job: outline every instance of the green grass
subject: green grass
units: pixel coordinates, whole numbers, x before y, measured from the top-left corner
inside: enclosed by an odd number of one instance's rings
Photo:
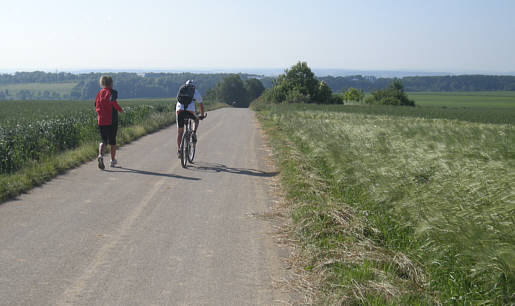
[[[507,124],[515,124],[515,105],[511,108],[488,108],[484,107],[468,108],[447,108],[426,106],[426,107],[416,106],[418,107],[406,107],[375,105],[320,105],[319,109],[329,112],[362,114],[372,116],[385,115],[397,117],[406,117],[432,119],[445,119],[484,123]],[[308,110],[312,108],[312,105],[306,104],[296,106],[298,110]],[[277,109],[286,109],[288,106],[279,105]],[[264,106],[258,105],[257,109]]]
[[[409,97],[415,100],[416,104],[420,106],[430,106],[441,107],[462,108],[515,108],[515,91],[493,91],[491,92],[409,92]]]
[[[282,105],[263,107],[259,114],[276,151],[282,172],[282,179],[291,205],[295,237],[301,245],[301,263],[315,287],[316,301],[321,304],[461,304],[509,304],[515,302],[515,195],[512,188],[515,177],[515,130],[512,123],[502,124],[491,116],[492,123],[483,123],[472,120],[450,120],[440,113],[433,117],[419,113],[433,108],[379,108],[375,110],[366,106],[343,106]],[[398,115],[408,109],[414,113]]]
[[[71,116],[78,113],[87,112],[94,114],[95,110],[93,101],[51,101],[45,100],[41,101],[33,100],[25,101],[0,101],[0,125],[5,125],[9,122],[29,122],[43,119],[47,119],[62,116]],[[118,101],[122,107],[143,105],[158,106],[164,107],[170,105],[175,105],[175,99],[127,99]]]

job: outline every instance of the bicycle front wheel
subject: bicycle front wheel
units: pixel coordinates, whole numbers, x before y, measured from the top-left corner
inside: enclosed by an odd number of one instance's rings
[[[193,137],[190,137],[189,143],[188,146],[189,150],[188,151],[188,161],[192,164],[195,156],[196,143],[193,142]]]

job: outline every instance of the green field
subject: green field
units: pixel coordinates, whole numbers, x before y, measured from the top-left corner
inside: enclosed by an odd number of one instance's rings
[[[455,107],[466,108],[515,108],[515,91],[496,91],[488,92],[483,92],[409,92],[408,95],[415,100],[416,105],[423,106],[448,107],[457,108]]]
[[[66,83],[30,83],[8,84],[0,84],[0,91],[8,90],[9,95],[8,98],[11,99],[15,99],[18,92],[22,90],[26,90],[30,91],[33,95],[37,95],[39,91],[43,94],[44,91],[48,91],[49,93],[56,92],[62,97],[69,96],[73,87],[78,83],[71,82]]]
[[[32,161],[38,161],[61,152],[78,147],[83,144],[97,139],[96,116],[93,102],[89,101],[6,101],[0,103],[1,110],[0,117],[0,175],[16,172]],[[171,100],[141,100],[119,101],[124,110],[124,114],[120,116],[120,127],[126,127],[142,123],[150,116],[154,114],[168,114],[169,119],[162,122],[173,122],[175,105]]]
[[[89,112],[93,115],[95,110],[93,101],[0,101],[0,126],[5,126],[9,122],[19,123],[20,122],[31,122],[42,119],[46,119],[63,116],[71,116],[75,113]],[[127,99],[118,101],[121,107],[142,105],[161,106],[175,105],[175,99]]]
[[[509,304],[515,302],[515,197],[513,189],[515,178],[515,134],[513,108],[493,108],[488,105],[489,115],[478,120],[477,114],[485,110],[483,104],[466,105],[472,112],[446,114],[441,107],[399,107],[284,105],[262,106],[259,114],[277,154],[294,224],[291,235],[300,245],[298,267],[303,270],[309,286],[316,302],[322,304],[459,304]],[[462,102],[432,93],[424,103],[463,107]],[[503,112],[511,115],[500,122],[498,118]]]

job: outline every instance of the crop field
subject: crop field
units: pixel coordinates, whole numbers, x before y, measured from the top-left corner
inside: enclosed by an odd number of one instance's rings
[[[59,93],[61,96],[70,95],[72,88],[78,83],[70,82],[63,83],[26,83],[10,84],[6,84],[0,85],[0,91],[4,91],[7,90],[10,98],[16,97],[16,93],[22,90],[27,90],[35,94],[39,92],[49,91],[50,93],[55,92]]]
[[[12,173],[20,169],[29,161],[36,161],[53,154],[74,148],[85,142],[95,140],[98,136],[96,124],[96,115],[92,101],[7,101],[0,103],[2,110],[0,117],[0,174]],[[169,100],[146,101],[142,100],[120,101],[125,113],[120,118],[120,126],[124,127],[143,122],[149,115],[155,112],[169,112],[172,118],[175,105]]]
[[[259,114],[278,156],[288,200],[291,205],[295,236],[302,246],[300,265],[315,286],[316,300],[322,304],[344,303],[391,304],[509,304],[515,302],[515,192],[515,134],[513,109],[488,108],[489,116],[478,117],[476,112],[447,114],[436,110],[450,110],[432,107],[400,107],[275,105],[262,108]],[[477,107],[479,114],[486,108]],[[502,117],[502,112],[512,114]]]
[[[428,106],[457,108],[515,108],[515,91],[493,91],[491,92],[486,91],[482,92],[408,92],[409,96],[415,100],[417,105],[422,106]]]
[[[95,115],[94,101],[0,101],[0,108],[2,111],[0,114],[0,126],[4,126],[11,123],[32,122],[36,120],[47,119],[64,116],[73,116],[73,114],[86,112]],[[130,99],[117,101],[123,107],[129,107],[143,105],[166,107],[169,105],[175,105],[175,99]]]

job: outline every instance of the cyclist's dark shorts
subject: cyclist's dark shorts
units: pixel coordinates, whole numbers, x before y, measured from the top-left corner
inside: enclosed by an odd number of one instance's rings
[[[116,145],[117,126],[110,125],[108,126],[99,126],[100,136],[101,134],[102,141],[104,144],[115,145]]]
[[[198,119],[197,118],[195,115],[188,111],[184,111],[182,110],[178,112],[177,119],[178,126],[179,128],[183,128],[184,126],[184,121],[186,118],[190,118],[194,120]]]

